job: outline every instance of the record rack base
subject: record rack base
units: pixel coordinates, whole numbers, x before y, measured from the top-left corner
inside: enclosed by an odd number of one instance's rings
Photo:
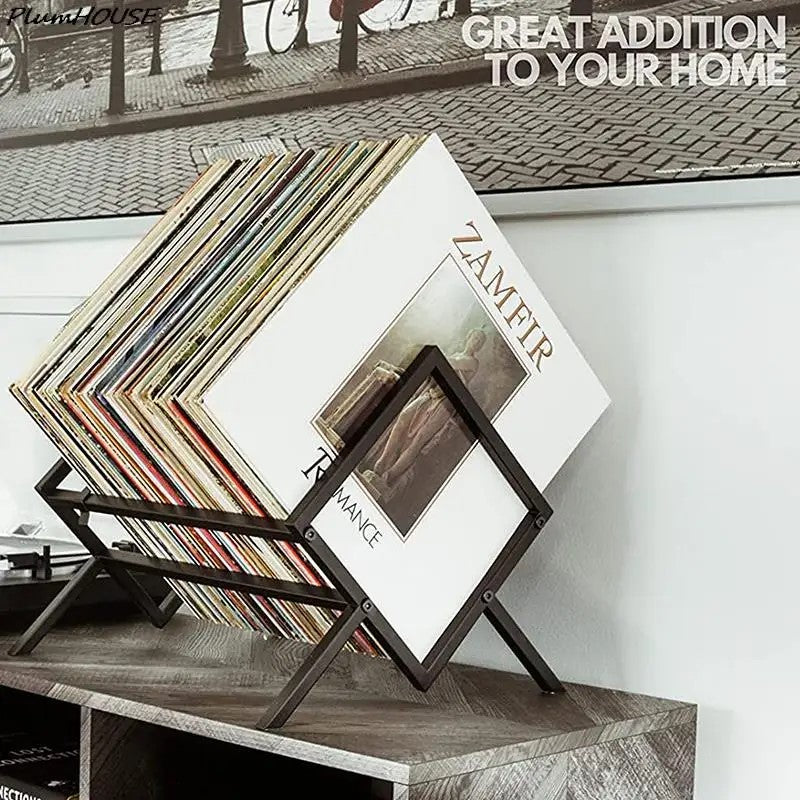
[[[566,692],[550,696],[531,690],[528,676],[456,664],[449,665],[426,694],[413,689],[389,660],[342,652],[280,732],[257,729],[263,699],[277,696],[287,680],[312,650],[311,646],[199,621],[179,613],[163,631],[142,620],[56,628],[33,656],[14,658],[0,654],[0,709],[16,706],[26,721],[66,714],[81,736],[80,800],[181,800],[185,798],[247,798],[257,786],[261,795],[290,794],[297,797],[371,800],[691,800],[693,791],[696,709],[692,704],[567,683]],[[0,649],[7,650],[14,638],[0,635]],[[0,732],[9,719],[0,714]]]
[[[417,690],[428,690],[478,619],[484,615],[545,694],[563,693],[563,685],[497,598],[497,591],[551,516],[552,510],[438,347],[424,346],[394,386],[384,396],[285,520],[106,496],[58,488],[70,472],[70,466],[60,459],[36,486],[37,491],[92,556],[10,649],[10,656],[29,655],[99,573],[104,572],[118,584],[157,629],[166,626],[182,603],[173,592],[157,605],[134,575],[140,573],[337,610],[337,619],[293,675],[256,726],[260,729],[278,728],[284,724],[360,626],[366,626],[392,660]],[[317,516],[419,390],[434,381],[459,418],[486,453],[527,510],[498,556],[423,662],[418,660],[312,526]],[[331,586],[305,584],[196,565],[107,548],[89,525],[92,513],[189,526],[292,543],[308,552],[327,578]],[[424,615],[424,586],[420,592],[410,590],[409,601]]]

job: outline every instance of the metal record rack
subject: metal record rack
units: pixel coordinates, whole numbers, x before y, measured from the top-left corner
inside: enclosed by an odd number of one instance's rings
[[[165,627],[182,603],[173,591],[158,605],[134,576],[150,573],[166,578],[337,610],[339,615],[256,725],[261,730],[281,728],[359,627],[366,626],[414,687],[426,692],[479,618],[484,614],[542,691],[555,694],[565,691],[562,684],[498,599],[498,590],[552,515],[552,510],[438,347],[425,345],[396,384],[285,520],[144,501],[130,500],[58,488],[72,468],[60,459],[35,487],[38,493],[86,548],[91,556],[64,588],[13,645],[10,655],[30,654],[88,584],[105,571],[157,627]],[[316,517],[424,383],[432,378],[527,509],[506,545],[423,662],[416,657],[313,528]],[[296,543],[307,550],[332,584],[332,588],[207,567],[108,549],[90,527],[91,513],[193,526],[257,538]],[[421,599],[409,598],[425,612]]]

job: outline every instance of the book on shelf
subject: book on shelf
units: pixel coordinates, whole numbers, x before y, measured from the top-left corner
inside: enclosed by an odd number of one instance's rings
[[[78,792],[79,760],[79,743],[64,736],[48,736],[44,734],[27,732],[9,732],[0,735],[0,800],[76,800]]]
[[[359,141],[328,148],[213,164],[83,304],[12,391],[94,492],[282,518],[293,508],[426,345],[437,344],[539,489],[544,489],[606,407],[608,396],[541,292],[436,136],[405,136],[393,141]],[[433,381],[420,389],[314,522],[319,534],[418,658],[423,660],[507,542],[526,510]],[[301,545],[131,519],[122,521],[139,547],[148,555],[320,585],[329,581]],[[199,617],[317,642],[335,619],[333,611],[178,583],[175,588]],[[382,652],[368,630],[358,630],[350,647],[373,655]],[[410,584],[419,603],[409,603]]]

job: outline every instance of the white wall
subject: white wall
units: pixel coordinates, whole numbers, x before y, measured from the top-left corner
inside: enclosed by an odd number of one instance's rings
[[[66,320],[69,312],[130,250],[137,239],[131,235],[91,240],[66,238],[75,230],[74,226],[64,232],[65,238],[45,241],[30,240],[30,230],[25,225],[0,229],[0,532],[6,532],[22,521],[45,521],[47,535],[69,538],[69,534],[57,518],[39,499],[32,487],[58,453],[7,391],[8,385],[28,368]],[[109,541],[124,536],[123,529],[110,519],[97,530]],[[116,230],[126,231],[127,225],[115,225]]]
[[[800,279],[795,253],[800,205],[719,210],[528,219],[504,222],[506,233],[610,392],[614,404],[546,492],[557,514],[504,589],[503,598],[563,678],[696,701],[700,706],[697,800],[791,800],[798,797],[796,767],[800,745],[800,598],[798,529],[800,440],[797,310]],[[63,320],[57,316],[8,316],[25,310],[56,313],[73,304],[58,295],[80,295],[127,250],[131,239],[4,245],[0,236],[0,384],[8,383]],[[29,489],[50,458],[47,445],[10,400],[0,393],[0,479],[20,506],[36,506]],[[517,668],[486,625],[475,631],[458,654],[464,661]],[[27,294],[57,296],[53,299],[19,298]]]
[[[508,236],[608,390],[614,404],[546,492],[556,515],[502,594],[561,674],[572,679],[699,702],[698,800],[797,799],[800,740],[800,580],[800,525],[800,374],[798,367],[800,272],[797,255],[800,206],[515,221],[505,226]],[[511,666],[501,649],[490,650],[493,633],[482,629],[461,650],[465,659]]]

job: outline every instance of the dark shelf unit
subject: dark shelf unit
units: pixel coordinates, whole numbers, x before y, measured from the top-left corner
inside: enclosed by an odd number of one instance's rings
[[[215,797],[249,797],[252,793],[254,776],[268,775],[270,786],[289,787],[303,797],[341,796],[357,800],[380,800],[389,796],[373,778],[319,764],[303,764],[301,770],[293,759],[182,731],[85,708],[48,697],[0,686],[0,733],[23,731],[43,739],[73,740],[82,753],[74,765],[73,779],[80,788],[80,799],[136,797],[140,800],[192,800]]]
[[[49,747],[61,755],[68,746],[70,751],[80,750],[81,711],[79,707],[57,699],[31,694],[11,688],[0,686],[0,741],[4,736],[21,734],[31,739],[23,745],[16,742],[9,744],[9,749],[20,749],[25,758],[32,760],[40,756],[38,748]],[[23,773],[18,772],[19,767],[9,766],[0,758],[0,786],[12,789],[37,789],[36,795],[45,798],[70,796],[79,785],[80,775],[79,757],[66,759],[60,758],[38,764],[29,762],[21,765]],[[72,788],[58,791],[47,787],[48,777],[68,782]],[[15,783],[14,779],[23,780],[22,784]]]

